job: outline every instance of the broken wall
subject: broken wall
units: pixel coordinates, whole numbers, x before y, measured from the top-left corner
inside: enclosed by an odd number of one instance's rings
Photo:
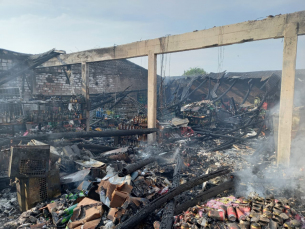
[[[147,70],[127,60],[114,60],[112,61],[108,61],[89,63],[89,86],[90,94],[107,93],[111,93],[123,91],[129,86],[131,87],[127,90],[147,90]],[[70,84],[67,83],[67,79],[63,69],[65,67],[59,67],[39,68],[35,70],[36,84],[36,90],[38,94],[51,95],[69,95],[72,93],[77,94],[81,93],[81,64],[70,65],[72,73],[70,79]]]
[[[90,94],[109,93],[113,93],[123,91],[130,85],[129,91],[138,91],[130,95],[137,99],[143,100],[143,92],[146,96],[147,84],[147,70],[127,60],[115,60],[111,61],[108,61],[89,63],[89,82]],[[24,92],[25,98],[31,97],[31,94],[41,94],[49,96],[56,95],[62,95],[81,94],[81,65],[79,64],[69,66],[72,72],[68,83],[65,71],[68,67],[66,66],[43,68],[36,68],[34,72],[30,71],[26,74],[27,79],[24,83]],[[0,71],[6,71],[18,63],[21,57],[7,50],[8,54],[4,54],[0,53]],[[22,92],[23,81],[22,77],[18,77],[5,84],[0,87],[0,94],[7,93],[12,94],[11,90],[17,91],[19,90],[18,98]],[[147,99],[144,95],[145,104]],[[33,90],[31,87],[33,83],[34,85]]]
[[[24,58],[28,56],[29,55],[14,52],[2,49],[0,49],[0,74],[8,70],[21,62]],[[12,95],[18,97],[20,96],[22,83],[22,77],[18,77],[5,84],[0,86],[0,98],[2,98],[6,96],[7,95]],[[25,94],[29,94],[30,92],[30,88],[25,84]]]

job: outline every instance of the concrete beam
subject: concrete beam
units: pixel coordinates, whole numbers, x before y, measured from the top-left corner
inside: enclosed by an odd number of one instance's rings
[[[281,86],[280,107],[279,116],[278,139],[277,156],[277,163],[289,166],[290,159],[291,143],[292,122],[293,116],[294,93],[295,75],[296,57],[297,53],[298,29],[298,23],[287,24],[285,31],[284,40],[283,63],[282,75]]]
[[[287,23],[299,23],[298,35],[305,35],[305,11],[301,11],[299,12],[271,17],[261,20],[250,21],[203,30],[165,37],[126,44],[112,47],[88,50],[69,54],[63,54],[44,63],[42,67],[58,66],[86,62],[92,62],[146,56],[152,51],[156,54],[167,53],[198,49],[221,46],[273,38],[280,38],[284,37],[284,31]]]
[[[150,51],[148,57],[148,94],[147,99],[148,97],[147,106],[147,120],[148,128],[156,128],[157,112],[157,55],[152,51]],[[152,133],[147,136],[148,143],[152,143],[156,141],[156,133]]]

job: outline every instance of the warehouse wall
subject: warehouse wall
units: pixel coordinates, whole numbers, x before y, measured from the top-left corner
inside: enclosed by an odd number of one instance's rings
[[[128,90],[143,90],[147,89],[147,70],[127,60],[114,60],[112,61],[108,61],[89,63],[89,82],[90,94],[116,92],[123,91],[126,87],[131,86]],[[81,64],[71,65],[72,73],[70,79],[70,84],[68,84],[63,67],[53,67],[37,69],[35,70],[36,86],[36,92],[46,95],[58,95],[81,94]]]
[[[113,61],[108,61],[89,63],[89,82],[90,94],[119,92],[125,90],[129,85],[130,87],[128,90],[136,91],[141,90],[141,91],[129,95],[137,99],[142,103],[145,104],[147,99],[147,77],[148,73],[147,70],[127,60],[111,60]],[[28,72],[26,76],[30,84],[34,84],[33,94],[54,95],[62,95],[81,94],[81,67],[80,63],[75,65],[58,67],[41,68],[37,68],[33,71]],[[22,94],[22,77],[20,76],[5,84],[0,86],[0,98],[13,97],[11,96],[18,97]],[[3,72],[18,64],[22,57],[15,55],[12,51],[12,55],[8,50],[8,54],[0,53],[0,72]],[[31,97],[31,90],[26,81],[25,80],[24,95],[25,99]],[[64,70],[68,69],[71,70],[70,85],[68,82]]]
[[[13,61],[10,57],[10,59],[4,58],[0,58],[0,71],[4,71],[7,70],[13,66]]]
[[[18,77],[14,79],[5,84],[0,86],[0,98],[17,97],[21,96],[22,77]],[[13,53],[12,55],[11,56],[10,53],[4,55],[0,55],[0,74],[8,70],[14,66],[15,65],[19,63],[20,59],[17,55],[17,57],[14,57]],[[25,94],[29,94],[30,90],[25,81]]]

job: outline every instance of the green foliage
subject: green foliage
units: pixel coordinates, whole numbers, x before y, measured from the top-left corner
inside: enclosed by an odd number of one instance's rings
[[[196,76],[200,75],[204,75],[208,73],[204,70],[204,69],[196,67],[192,68],[188,69],[190,70],[184,71],[183,76],[191,76],[196,75]]]

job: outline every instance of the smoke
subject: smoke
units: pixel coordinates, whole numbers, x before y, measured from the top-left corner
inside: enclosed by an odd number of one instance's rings
[[[170,159],[172,160],[176,160],[175,159],[180,152],[180,148],[177,148],[176,147],[175,152]]]
[[[269,117],[270,121],[269,123],[273,123],[273,128],[271,128],[271,134],[267,137],[262,137],[253,142],[254,149],[255,149],[252,155],[242,157],[246,162],[246,166],[241,170],[237,172],[238,179],[238,183],[236,186],[236,194],[246,196],[255,191],[259,195],[264,196],[272,193],[277,196],[292,197],[297,198],[303,202],[305,199],[305,184],[303,180],[305,176],[304,169],[305,154],[304,154],[303,149],[305,133],[305,113],[301,106],[305,106],[304,93],[300,88],[296,87],[294,104],[299,107],[295,107],[293,116],[291,152],[290,163],[290,167],[285,167],[281,165],[277,166],[276,158],[278,117],[279,111],[279,103],[277,104],[269,111],[270,115]]]
[[[157,144],[151,144],[153,145],[148,144],[145,142],[141,142],[140,145],[141,145],[141,149],[139,150],[139,154],[141,159],[145,159],[151,157],[159,157],[158,160],[159,163],[163,164],[167,164],[174,163],[175,159],[177,156],[181,151],[181,147],[182,147],[184,142],[180,143],[179,146],[176,146],[176,144],[173,148],[169,148],[165,147],[162,143],[161,145]]]
[[[274,150],[273,136],[269,136],[268,138],[260,139],[256,141],[257,148],[252,155],[244,157],[245,165],[243,169],[237,172],[238,182],[236,186],[236,194],[239,195],[246,196],[254,192],[264,197],[265,196],[272,193],[276,196],[297,197],[302,197],[300,190],[305,187],[300,178],[304,176],[300,167],[296,165],[294,161],[291,161],[291,166],[287,167],[277,166],[276,161],[276,154]]]

